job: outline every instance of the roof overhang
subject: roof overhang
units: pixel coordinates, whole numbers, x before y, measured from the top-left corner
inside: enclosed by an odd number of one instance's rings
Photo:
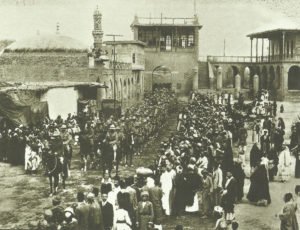
[[[284,33],[300,33],[300,29],[280,29],[280,28],[278,29],[268,30],[260,32],[248,34],[247,37],[254,38],[269,38],[279,36],[283,35],[281,34]]]
[[[8,86],[4,86],[0,88],[0,92],[6,91],[19,90],[41,91],[43,91],[55,88],[60,88],[77,87],[75,88],[82,87],[105,88],[109,87],[104,84],[96,82],[72,82],[62,81],[58,81],[56,82],[29,82],[23,83],[11,82],[7,82]]]
[[[199,30],[204,26],[197,24],[156,24],[152,23],[150,24],[142,23],[144,24],[139,23],[135,23],[130,26],[132,27],[191,27],[198,28]]]
[[[145,47],[146,45],[147,44],[143,42],[138,40],[130,40],[128,41],[104,41],[104,44],[109,45],[121,45],[119,44],[123,45],[122,44],[126,45],[130,44],[131,45],[139,45]]]

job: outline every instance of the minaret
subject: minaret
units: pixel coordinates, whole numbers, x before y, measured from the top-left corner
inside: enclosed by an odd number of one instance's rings
[[[97,5],[97,7],[95,11],[93,16],[94,18],[94,29],[92,33],[94,38],[94,46],[95,50],[98,50],[102,48],[102,40],[103,36],[102,25],[102,15],[99,10]]]

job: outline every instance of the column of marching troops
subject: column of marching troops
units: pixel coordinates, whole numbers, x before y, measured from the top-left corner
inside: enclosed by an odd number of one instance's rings
[[[86,171],[89,168],[99,167],[103,166],[103,171],[108,170],[111,172],[114,163],[118,165],[123,158],[127,166],[132,164],[132,156],[135,154],[139,155],[143,150],[145,144],[152,138],[157,135],[158,131],[164,126],[168,114],[176,110],[177,102],[174,94],[164,90],[160,90],[146,96],[143,104],[127,109],[120,119],[117,119],[113,116],[106,118],[94,114],[80,113],[77,117],[70,114],[65,121],[59,116],[54,120],[47,118],[43,122],[33,125],[25,126],[21,125],[17,126],[13,125],[3,127],[0,132],[0,161],[11,163],[13,165],[25,165],[25,170],[31,173],[35,173],[46,164],[46,155],[54,153],[64,157],[71,163],[72,154],[74,145],[78,145],[80,149],[79,152],[82,159],[82,170]],[[110,152],[114,142],[116,144],[115,157]],[[100,161],[100,158],[105,159]]]
[[[238,134],[244,132],[244,119],[238,112],[234,110],[231,104],[223,105],[216,104],[212,97],[198,94],[194,94],[189,104],[179,113],[177,129],[173,132],[168,141],[162,142],[155,163],[145,163],[146,168],[139,168],[136,175],[132,177],[121,178],[117,175],[112,178],[111,173],[112,165],[104,165],[104,175],[100,188],[95,187],[92,192],[84,195],[80,190],[77,195],[78,203],[64,210],[54,199],[54,209],[45,214],[46,227],[51,223],[64,229],[115,229],[162,229],[161,224],[164,216],[180,216],[186,213],[200,213],[203,219],[213,214],[214,208],[222,214],[226,220],[235,225],[234,216],[234,203],[242,198],[243,181],[245,176],[240,161],[234,162],[233,153],[233,143],[242,142]],[[125,115],[119,122],[107,121],[108,131],[101,140],[101,144],[107,147],[99,148],[103,158],[108,152],[112,163],[117,160],[118,155],[124,147],[121,143],[122,137],[122,120],[127,119]],[[162,127],[169,113],[165,112],[165,117],[159,125]],[[160,113],[150,108],[154,113],[152,119],[157,117]],[[130,132],[130,142],[134,145],[136,139],[132,139],[132,132]],[[58,221],[56,216],[64,216]],[[59,205],[60,215],[56,214]],[[171,105],[168,99],[166,104]],[[126,156],[126,150],[122,155]],[[107,210],[106,206],[112,206]],[[139,150],[134,151],[137,155]],[[155,131],[150,133],[155,135]]]

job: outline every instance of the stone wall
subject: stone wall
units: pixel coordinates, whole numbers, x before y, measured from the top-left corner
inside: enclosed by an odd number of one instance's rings
[[[152,84],[152,73],[154,69],[158,66],[166,66],[171,70],[172,74],[171,78],[168,82],[172,83],[172,89],[179,93],[188,94],[192,89],[193,83],[193,79],[195,72],[195,68],[198,69],[197,56],[193,49],[180,50],[169,52],[161,52],[153,50],[146,48],[145,51],[145,90],[150,90]],[[167,79],[162,79],[158,76],[154,76],[153,81],[155,83],[165,83]]]
[[[210,86],[206,88],[217,89],[217,82],[218,74],[221,74],[222,78],[222,85],[221,89],[224,91],[233,90],[235,87],[235,78],[238,74],[241,78],[241,90],[252,93],[253,87],[253,76],[258,74],[259,82],[259,88],[273,90],[273,94],[275,94],[278,100],[283,100],[285,96],[288,92],[287,87],[287,82],[288,72],[289,68],[294,64],[291,63],[287,64],[273,63],[233,63],[210,62],[211,66],[214,77],[210,80],[207,73],[203,71],[199,68],[199,76],[206,76]],[[201,88],[200,84],[198,88]]]
[[[145,57],[144,48],[142,45],[129,43],[128,44],[124,43],[120,44],[116,44],[115,46],[116,54],[116,61],[126,63],[130,63],[133,69],[140,69],[144,70],[145,62]],[[113,45],[109,44],[108,44],[104,48],[108,51],[108,55],[111,60],[113,60]],[[134,59],[135,59],[133,64],[133,55],[135,56]]]
[[[27,81],[57,81],[61,80],[68,81],[96,81],[92,78],[89,78],[88,69],[88,59],[86,53],[61,53],[43,52],[45,53],[27,52],[22,53],[16,52],[12,52],[6,53],[0,56],[0,80],[3,81],[26,82]]]
[[[88,60],[87,53],[73,52],[74,53],[62,52],[57,53],[51,52],[46,52],[42,53],[34,52],[26,52],[22,53],[16,52],[9,52],[0,56],[0,81],[21,82],[32,82],[55,81],[88,82],[98,82],[106,84],[109,87],[102,92],[102,96],[97,99],[101,100],[107,98],[113,98],[113,87],[116,86],[116,96],[117,100],[121,101],[125,107],[132,105],[139,101],[143,98],[144,86],[143,70],[133,70],[130,68],[116,70],[116,84],[113,83],[113,69],[104,69],[104,66],[99,65],[90,69],[88,66]]]

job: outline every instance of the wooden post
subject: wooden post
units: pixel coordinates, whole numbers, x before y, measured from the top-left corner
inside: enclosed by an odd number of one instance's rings
[[[258,62],[258,38],[256,38],[256,62]]]
[[[271,41],[269,38],[268,52],[268,62],[270,62],[271,50]]]
[[[261,58],[262,56],[261,60],[263,63],[264,51],[264,39],[262,37],[262,51]]]
[[[285,32],[282,32],[282,59],[286,58],[285,57]]]
[[[253,53],[252,54],[253,47],[253,38],[252,37],[250,38],[251,44],[251,49],[250,53],[251,61],[252,63],[252,59]]]

